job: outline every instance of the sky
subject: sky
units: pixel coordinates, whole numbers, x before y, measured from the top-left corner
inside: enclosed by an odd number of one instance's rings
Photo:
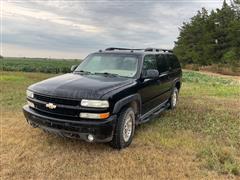
[[[35,57],[58,58],[75,58],[79,59],[83,58],[90,53],[109,47],[118,47],[141,48],[151,47],[160,48],[173,48],[179,34],[179,29],[184,22],[188,22],[192,16],[203,7],[209,10],[220,8],[223,0],[150,0],[146,1],[142,0],[123,0],[119,1],[115,0],[90,0],[86,1],[80,0],[65,0],[54,0],[50,1],[44,0],[39,1],[23,0],[13,1],[1,0],[1,54],[4,56],[19,57]]]

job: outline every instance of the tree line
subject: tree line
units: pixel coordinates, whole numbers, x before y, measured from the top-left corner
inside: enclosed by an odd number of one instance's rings
[[[224,0],[223,4],[221,9],[211,10],[213,11],[209,12],[204,8],[197,12],[195,16],[191,18],[190,22],[184,22],[180,30],[180,34],[175,44],[174,51],[179,58],[182,64],[195,64],[204,65],[219,64],[240,65],[240,0],[232,0],[229,4]]]

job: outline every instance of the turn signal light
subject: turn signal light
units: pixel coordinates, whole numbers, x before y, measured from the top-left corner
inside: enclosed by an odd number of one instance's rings
[[[104,119],[108,118],[110,114],[108,113],[102,113],[104,114],[99,114],[100,118],[100,119]]]

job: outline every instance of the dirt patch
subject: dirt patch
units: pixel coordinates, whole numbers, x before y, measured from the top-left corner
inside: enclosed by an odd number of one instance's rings
[[[234,79],[240,81],[240,76],[237,76],[225,75],[217,73],[210,72],[206,71],[198,71],[201,73],[206,74],[212,76],[217,76],[225,78]]]

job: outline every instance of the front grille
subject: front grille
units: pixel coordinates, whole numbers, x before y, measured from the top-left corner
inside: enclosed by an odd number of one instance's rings
[[[51,109],[47,108],[45,104],[35,103],[35,108],[39,109],[40,110],[44,110],[42,111],[49,112],[55,114],[61,114],[67,116],[78,116],[79,114],[79,112],[75,109],[70,109],[59,107],[58,107],[55,109]]]
[[[35,109],[42,112],[47,113],[47,115],[51,117],[62,116],[62,118],[69,119],[75,118],[79,119],[80,107],[80,101],[75,100],[51,97],[43,95],[35,94],[34,95],[34,99],[30,99],[32,100],[35,106]],[[47,103],[52,103],[57,106],[56,107],[55,109],[51,109],[47,107],[46,106]]]
[[[34,98],[41,101],[54,103],[55,104],[60,104],[64,105],[77,106],[80,104],[80,101],[74,100],[72,100],[60,98],[51,97],[37,94],[34,94]]]

